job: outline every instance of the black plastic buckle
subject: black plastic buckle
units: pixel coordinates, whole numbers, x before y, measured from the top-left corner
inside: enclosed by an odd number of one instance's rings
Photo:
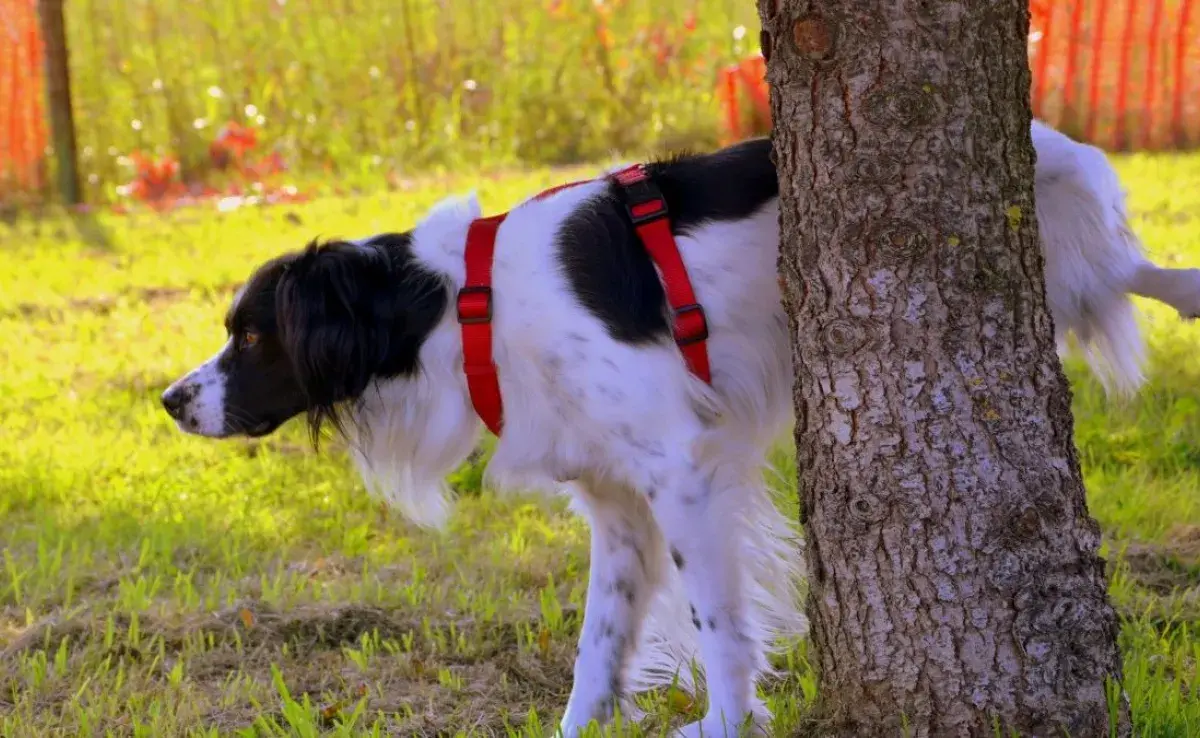
[[[458,323],[463,324],[478,324],[490,322],[493,316],[492,287],[488,286],[467,286],[459,290],[456,303]],[[486,297],[482,312],[464,304],[464,297],[480,293]]]
[[[634,225],[636,226],[666,217],[668,213],[665,199],[656,184],[648,178],[644,171],[639,168],[618,173],[615,178],[618,184],[622,186],[626,210]],[[656,202],[657,207],[648,211],[640,211],[639,207]]]
[[[686,346],[706,340],[709,336],[709,330],[705,313],[701,305],[697,304],[686,305],[674,310],[675,321],[673,325],[673,332],[675,336],[676,343],[680,346]],[[679,325],[678,321],[679,317],[691,313],[698,313],[701,321],[701,329],[693,335],[682,335],[676,331]]]

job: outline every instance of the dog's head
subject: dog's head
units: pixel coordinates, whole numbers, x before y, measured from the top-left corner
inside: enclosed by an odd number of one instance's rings
[[[312,243],[302,251],[275,258],[258,268],[233,300],[225,319],[228,341],[216,355],[172,384],[161,397],[164,407],[183,431],[210,437],[265,436],[293,417],[306,413],[315,439],[326,420],[343,430],[338,408],[359,398],[373,381],[415,374],[421,345],[440,321],[449,298],[446,281],[420,266],[412,256],[410,234],[380,236],[361,243],[342,242]]]

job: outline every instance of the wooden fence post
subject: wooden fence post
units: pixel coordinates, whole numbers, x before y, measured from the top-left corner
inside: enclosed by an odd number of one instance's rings
[[[45,50],[44,54],[47,92],[47,102],[51,123],[51,137],[55,156],[58,190],[64,202],[69,205],[79,204],[82,200],[82,195],[78,170],[77,147],[70,88],[70,78],[64,16],[64,0],[39,0],[38,7],[40,26]]]

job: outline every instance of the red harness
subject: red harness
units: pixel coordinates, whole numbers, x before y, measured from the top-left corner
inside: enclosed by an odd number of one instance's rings
[[[610,175],[622,189],[627,211],[644,246],[658,269],[673,316],[673,335],[692,373],[706,382],[712,382],[706,346],[708,330],[703,308],[698,304],[671,230],[665,198],[639,164]],[[498,436],[502,426],[503,405],[492,348],[492,266],[497,232],[508,213],[472,221],[469,229],[465,250],[466,282],[457,297],[457,313],[462,332],[464,369],[472,402],[477,413],[491,431]],[[537,200],[584,182],[575,182],[556,187],[539,194]]]

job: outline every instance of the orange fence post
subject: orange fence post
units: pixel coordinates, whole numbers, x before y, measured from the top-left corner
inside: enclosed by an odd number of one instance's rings
[[[1034,2],[1030,12],[1041,19],[1041,37],[1038,43],[1037,64],[1034,84],[1032,106],[1035,111],[1040,111],[1044,102],[1044,95],[1048,77],[1048,67],[1050,59],[1050,51],[1051,31],[1055,5],[1051,3],[1047,5]]]
[[[1063,84],[1063,107],[1065,115],[1070,115],[1073,120],[1077,120],[1079,111],[1075,110],[1077,85],[1076,80],[1077,63],[1081,38],[1081,31],[1082,17],[1085,0],[1074,0],[1070,21],[1065,77]]]
[[[1187,54],[1187,29],[1190,18],[1191,0],[1182,0],[1179,19],[1176,32],[1173,99],[1172,104],[1172,119],[1171,123],[1173,144],[1178,147],[1184,146],[1188,138],[1183,126],[1183,99],[1186,88],[1187,72],[1186,58]]]
[[[1126,135],[1128,79],[1130,74],[1130,60],[1133,43],[1133,37],[1134,25],[1138,3],[1131,0],[1127,0],[1127,12],[1120,44],[1120,63],[1117,83],[1116,114],[1114,136],[1114,145],[1119,151],[1128,148],[1128,140]]]
[[[21,190],[35,190],[42,186],[42,165],[46,144],[42,98],[43,91],[42,48],[37,27],[36,0],[0,0],[0,48],[6,51],[0,54],[0,99],[6,100],[7,114],[0,118],[0,185],[7,181]]]
[[[1097,0],[1095,25],[1093,31],[1091,56],[1090,61],[1091,65],[1085,129],[1085,137],[1089,140],[1094,140],[1099,89],[1103,43],[1107,17],[1108,5],[1108,0]]]
[[[1161,78],[1156,76],[1158,57],[1158,46],[1162,16],[1162,0],[1152,0],[1151,20],[1149,32],[1147,64],[1143,95],[1140,145],[1144,148],[1149,146],[1151,136],[1153,131],[1154,109],[1153,104],[1156,90],[1162,82]]]

